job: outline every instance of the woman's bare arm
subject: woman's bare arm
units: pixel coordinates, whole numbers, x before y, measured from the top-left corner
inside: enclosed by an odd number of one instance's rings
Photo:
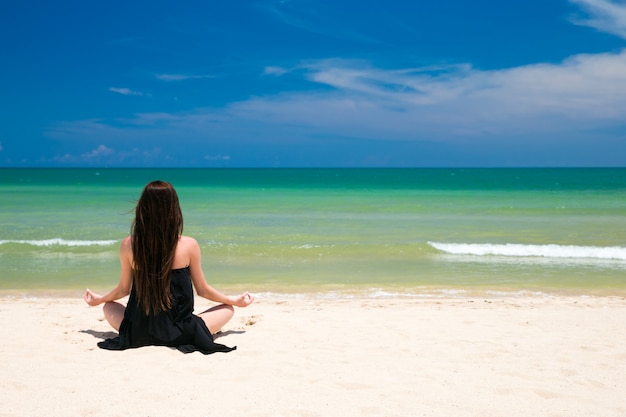
[[[201,267],[201,250],[196,240],[188,237],[185,240],[186,249],[189,256],[189,265],[192,281],[198,295],[211,301],[223,304],[231,305],[239,307],[245,307],[254,301],[254,297],[248,293],[244,293],[238,296],[231,297],[223,294],[208,284]]]
[[[120,260],[121,266],[120,279],[118,285],[106,294],[101,296],[87,289],[84,296],[85,302],[91,306],[96,306],[103,303],[119,299],[129,294],[132,282],[132,261],[131,240],[129,236],[122,241],[120,248]]]

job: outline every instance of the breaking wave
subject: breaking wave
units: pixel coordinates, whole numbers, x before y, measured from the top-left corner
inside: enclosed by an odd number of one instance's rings
[[[109,246],[119,242],[116,240],[68,240],[60,238],[52,238],[54,239],[34,240],[0,240],[0,245],[5,244],[20,244],[40,247],[59,246],[77,247],[92,246]]]
[[[449,254],[460,255],[519,257],[569,258],[576,259],[584,258],[626,261],[626,247],[602,247],[548,244],[544,245],[514,244],[484,244],[462,243],[450,243],[428,242],[430,246],[438,250]]]

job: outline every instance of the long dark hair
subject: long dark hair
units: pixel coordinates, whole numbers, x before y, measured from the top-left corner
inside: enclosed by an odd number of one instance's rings
[[[172,303],[170,290],[171,274],[176,247],[183,230],[183,219],[178,197],[174,187],[169,183],[162,181],[152,181],[146,185],[136,206],[134,219],[131,229],[133,264],[133,283],[140,305],[144,308],[146,315],[157,313],[171,309]]]

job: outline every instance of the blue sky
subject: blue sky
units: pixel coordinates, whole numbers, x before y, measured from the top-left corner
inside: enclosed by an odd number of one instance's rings
[[[267,1],[38,1],[20,0],[0,4],[1,97],[0,166],[262,167],[583,166],[626,166],[626,2],[613,0],[561,0],[335,1],[297,0]]]

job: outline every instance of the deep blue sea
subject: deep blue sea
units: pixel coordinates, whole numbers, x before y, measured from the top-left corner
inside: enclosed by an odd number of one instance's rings
[[[119,275],[118,244],[129,232],[135,203],[144,185],[155,178],[171,182],[179,193],[185,221],[184,233],[197,238],[203,251],[203,269],[211,284],[225,291],[248,289],[259,294],[345,296],[349,295],[427,297],[484,294],[626,294],[626,169],[161,169],[102,169],[0,169],[0,291],[33,294],[80,291],[86,287],[103,291],[115,285]]]

